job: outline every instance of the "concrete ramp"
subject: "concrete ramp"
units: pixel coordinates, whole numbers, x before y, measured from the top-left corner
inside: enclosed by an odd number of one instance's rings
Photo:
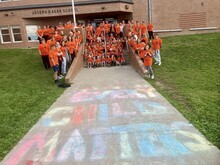
[[[220,153],[218,149],[210,144],[183,116],[150,85],[129,66],[89,69],[83,69],[74,81],[72,87],[66,90],[62,96],[56,101],[39,121],[6,157],[1,164],[8,165],[91,165],[218,165],[220,161]]]

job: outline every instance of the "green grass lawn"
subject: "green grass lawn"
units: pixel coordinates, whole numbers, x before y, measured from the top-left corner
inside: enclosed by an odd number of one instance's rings
[[[52,78],[53,74],[52,70],[46,71],[44,68],[37,50],[15,49],[4,49],[0,51],[0,67],[1,65],[0,74],[1,75],[0,82],[0,161],[16,144],[28,131],[38,120],[43,114],[50,106],[60,95],[64,90],[57,87],[54,83]]]
[[[155,73],[155,80],[149,80],[150,83],[167,99],[196,127],[215,145],[220,149],[220,33],[216,33],[214,34],[205,34],[182,36],[169,37],[163,38],[163,47],[161,51],[162,62],[162,66],[153,66]]]

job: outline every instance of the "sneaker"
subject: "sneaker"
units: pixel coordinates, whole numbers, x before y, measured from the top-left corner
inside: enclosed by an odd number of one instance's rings
[[[155,62],[155,65],[159,64],[157,63],[159,62]]]
[[[154,79],[154,75],[153,76],[152,74],[151,79]]]
[[[58,75],[58,79],[61,79],[65,76],[60,75],[59,77]]]
[[[160,61],[158,65],[159,65],[160,67],[161,63]]]
[[[58,78],[57,80],[54,81],[56,85],[57,84],[59,83],[59,82]]]

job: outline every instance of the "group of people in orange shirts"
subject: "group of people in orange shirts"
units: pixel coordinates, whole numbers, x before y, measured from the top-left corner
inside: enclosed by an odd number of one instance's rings
[[[80,27],[85,28],[86,34],[86,40],[84,52],[84,58],[87,63],[89,68],[109,66],[113,66],[125,64],[124,49],[127,43],[130,45],[143,62],[144,65],[148,71],[150,79],[154,79],[154,73],[152,68],[153,60],[155,58],[155,64],[161,65],[160,49],[162,46],[162,41],[157,34],[153,34],[153,26],[150,21],[147,25],[145,22],[129,21],[126,25],[124,21],[120,22],[110,23],[104,20],[98,27],[94,28],[91,24],[87,24],[87,26],[77,26]],[[80,30],[76,30],[73,25],[70,21],[65,24],[59,23],[59,25],[53,28],[50,26],[44,26],[43,30],[40,26],[37,32],[39,38],[40,42],[38,49],[42,59],[45,69],[53,68],[54,72],[54,79],[56,84],[67,72],[68,66],[70,66],[76,55],[78,51],[79,47],[83,40],[83,38]],[[69,29],[68,35],[63,33],[64,29]],[[124,34],[125,29],[124,28],[125,24],[127,27],[127,32],[128,33]]]
[[[86,31],[86,39],[85,52],[84,56],[87,63],[88,68],[91,68],[109,66],[107,67],[121,65],[125,64],[124,49],[125,44],[125,40],[123,36],[123,28],[125,24],[123,20],[121,23],[110,23],[107,21],[103,21],[99,26],[95,28],[90,24],[89,24],[85,27]]]
[[[152,66],[153,64],[153,59],[155,60],[155,64],[159,65],[160,67],[161,63],[160,49],[162,46],[162,41],[159,37],[158,34],[153,34],[153,26],[151,22],[150,21],[147,25],[142,21],[140,24],[138,21],[134,22],[133,21],[128,23],[129,28],[127,36],[128,38],[128,42],[133,49],[134,52],[139,56],[147,70],[148,70],[149,76],[149,78],[154,79],[154,74]],[[148,31],[148,35],[147,37],[147,33]]]
[[[52,66],[54,73],[54,79],[55,83],[58,83],[60,78],[61,80],[65,75],[66,74],[69,67],[73,61],[78,51],[80,45],[83,39],[80,30],[75,30],[71,22],[68,22],[65,27],[62,28],[65,29],[69,29],[69,30],[68,34],[64,34],[63,30],[61,28],[61,23],[57,28],[53,28],[50,26],[44,26],[44,29],[43,29],[39,27],[37,31],[37,34],[39,38],[40,42],[39,47],[38,45],[39,54],[41,55],[43,63],[45,69],[50,69]]]

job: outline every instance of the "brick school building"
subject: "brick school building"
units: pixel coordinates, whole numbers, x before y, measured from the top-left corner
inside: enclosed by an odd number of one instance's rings
[[[90,23],[94,26],[99,25],[104,20],[112,22],[125,20],[126,23],[128,20],[143,21],[147,22],[151,20],[154,26],[154,31],[158,33],[162,36],[167,35],[176,35],[196,33],[219,32],[220,22],[220,14],[219,16],[220,7],[219,0],[140,0],[75,0],[76,22],[84,24]],[[72,19],[73,21],[71,0],[0,0],[0,48],[27,47],[37,47],[38,43],[36,32],[38,26],[50,25],[55,27],[60,22],[67,22]]]

